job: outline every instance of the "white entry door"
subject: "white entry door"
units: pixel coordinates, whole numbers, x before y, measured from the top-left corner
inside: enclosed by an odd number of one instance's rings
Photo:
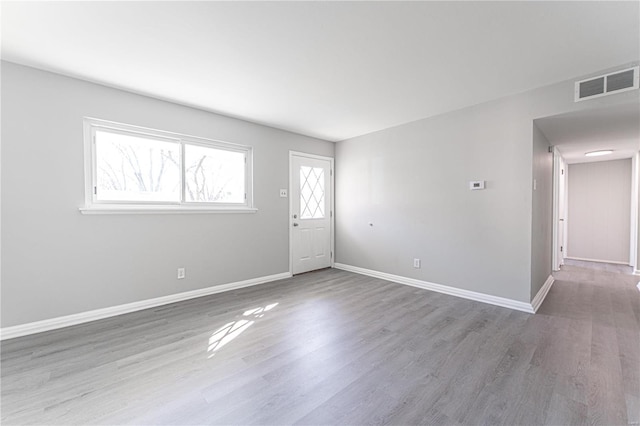
[[[331,205],[332,159],[291,153],[291,209],[290,214],[291,236],[292,271],[295,274],[330,267],[332,262],[332,216]]]

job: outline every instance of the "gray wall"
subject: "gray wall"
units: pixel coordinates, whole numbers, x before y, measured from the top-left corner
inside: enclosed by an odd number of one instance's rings
[[[577,164],[569,164],[568,169],[568,210],[567,257],[592,260],[629,263],[631,191],[632,163],[630,159]]]
[[[54,74],[2,62],[2,291],[2,327],[10,326],[247,279],[285,272],[289,270],[288,199],[279,197],[279,188],[288,188],[288,151],[294,150],[329,156],[334,156],[334,144]],[[114,215],[83,216],[77,209],[84,204],[83,146],[82,117],[86,116],[250,145],[254,148],[254,197],[258,214]],[[187,279],[176,281],[177,266],[187,267]]]
[[[529,243],[530,221],[531,145],[518,144],[517,140],[531,139],[531,128],[518,125],[519,106],[511,101],[467,109],[341,142],[336,145],[336,174],[337,262],[524,301],[529,299],[529,274],[521,273],[530,269],[530,248],[521,247],[523,241]],[[486,180],[486,190],[469,191],[470,180]],[[413,269],[413,258],[422,259],[422,269]],[[520,167],[520,163],[529,163],[529,167]]]
[[[639,101],[637,90],[577,103],[573,101],[574,81],[572,80],[434,117],[421,120],[340,142],[336,146],[336,262],[526,302],[530,302],[538,284],[532,285],[532,274],[542,275],[539,259],[546,259],[549,246],[533,242],[533,168],[532,123],[534,119],[579,110]],[[468,191],[469,180],[487,180],[485,191]],[[422,269],[412,268],[412,258],[422,258]]]
[[[533,299],[552,272],[552,234],[553,164],[553,154],[549,152],[550,143],[534,122],[533,127],[533,170],[534,188],[532,196],[532,243],[531,288],[530,297]]]

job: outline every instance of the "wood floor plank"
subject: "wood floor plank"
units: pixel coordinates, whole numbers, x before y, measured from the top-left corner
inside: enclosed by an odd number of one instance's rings
[[[635,286],[637,278],[610,270],[592,270],[570,264],[562,269],[538,314],[532,315],[333,269],[322,270],[271,283],[167,305],[50,332],[4,341],[1,346],[1,423],[6,424],[279,424],[505,424],[638,424],[640,420],[640,293]]]

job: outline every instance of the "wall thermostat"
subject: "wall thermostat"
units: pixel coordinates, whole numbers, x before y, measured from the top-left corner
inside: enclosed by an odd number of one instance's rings
[[[485,189],[485,182],[484,180],[482,181],[471,181],[469,184],[470,191],[471,190],[480,190]]]

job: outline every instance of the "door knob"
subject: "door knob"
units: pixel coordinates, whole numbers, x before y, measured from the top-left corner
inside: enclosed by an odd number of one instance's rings
[[[295,220],[297,218],[297,214],[294,214],[293,217]]]
[[[297,223],[293,223],[294,228],[295,227],[299,226],[299,224]]]

